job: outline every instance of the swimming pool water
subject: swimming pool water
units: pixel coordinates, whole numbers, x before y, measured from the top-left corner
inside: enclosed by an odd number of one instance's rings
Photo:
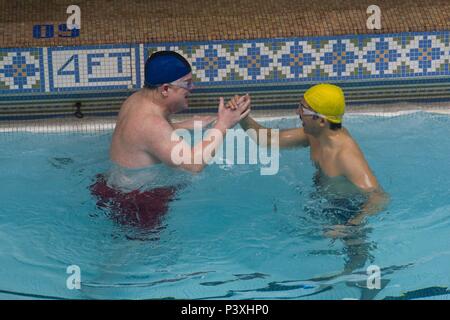
[[[310,196],[314,190],[313,177],[315,170],[309,159],[309,149],[281,150],[279,174],[261,177],[259,165],[212,165],[199,174],[188,178],[158,227],[144,232],[115,223],[104,210],[98,208],[89,190],[96,174],[107,171],[109,167],[108,154],[111,132],[96,134],[34,134],[28,133],[6,134],[0,137],[0,191],[0,298],[101,298],[254,299],[383,299],[398,297],[430,298],[438,293],[444,298],[450,283],[450,250],[448,233],[450,226],[450,118],[444,115],[416,113],[395,117],[347,116],[344,124],[358,142],[379,181],[392,199],[387,210],[369,218],[362,231],[351,241],[335,240],[323,236],[329,220],[319,214],[311,215],[322,199]],[[382,290],[364,289],[367,277],[366,269],[370,264],[381,267]],[[68,265],[78,265],[81,271],[81,290],[69,290],[66,286]],[[299,126],[298,119],[273,120],[266,125],[274,127]],[[344,267],[351,271],[342,275]]]

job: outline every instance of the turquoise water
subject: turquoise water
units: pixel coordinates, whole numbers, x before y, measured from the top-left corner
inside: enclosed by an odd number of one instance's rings
[[[309,159],[309,149],[282,150],[280,157],[279,174],[261,177],[259,165],[213,165],[198,175],[186,178],[186,186],[179,191],[159,226],[145,232],[115,223],[104,210],[98,208],[88,188],[93,183],[95,175],[109,169],[108,154],[111,133],[93,134],[5,134],[0,137],[1,190],[0,197],[0,299],[67,298],[128,298],[133,299],[156,298],[199,299],[388,299],[393,297],[414,298],[448,298],[446,289],[450,284],[450,250],[448,233],[450,229],[450,121],[448,116],[417,113],[388,118],[366,116],[345,118],[345,125],[360,145],[379,181],[392,198],[387,210],[369,218],[363,228],[349,241],[329,239],[323,234],[330,222],[320,214],[321,198],[313,195],[315,189],[313,178],[315,170]],[[381,267],[381,290],[365,289],[367,277],[366,269],[370,264]],[[69,290],[66,286],[68,265],[78,265],[81,270],[81,290]],[[285,127],[299,126],[297,119],[270,122],[268,126]]]

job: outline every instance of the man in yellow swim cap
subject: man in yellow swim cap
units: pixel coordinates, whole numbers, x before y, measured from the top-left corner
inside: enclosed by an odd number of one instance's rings
[[[257,141],[261,129],[267,129],[269,136],[269,144],[278,143],[280,148],[301,147],[310,147],[312,160],[319,172],[318,176],[322,180],[322,184],[327,185],[327,189],[334,188],[338,192],[354,189],[367,195],[367,200],[360,213],[347,221],[346,225],[359,225],[366,216],[379,212],[387,202],[387,196],[382,190],[356,141],[352,138],[347,129],[342,127],[342,120],[345,109],[345,100],[343,91],[340,87],[330,84],[317,84],[308,89],[301,99],[297,112],[304,127],[280,130],[278,142],[271,138],[272,129],[265,128],[249,116],[239,121],[244,130],[253,129],[257,136],[252,136],[251,132],[248,132],[252,139]],[[233,108],[240,102],[251,98],[247,95],[243,97],[235,96],[226,107]],[[342,177],[346,178],[347,182],[351,187],[342,183]]]

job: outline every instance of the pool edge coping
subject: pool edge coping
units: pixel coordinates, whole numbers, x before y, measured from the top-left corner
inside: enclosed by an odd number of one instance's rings
[[[116,117],[97,119],[92,118],[83,120],[77,119],[65,119],[58,121],[41,120],[29,121],[20,121],[16,122],[12,121],[5,124],[0,123],[0,134],[5,133],[18,133],[22,132],[35,133],[83,133],[106,132],[114,130],[116,123]],[[402,109],[394,111],[388,111],[386,107],[376,108],[356,109],[352,108],[347,111],[345,115],[351,117],[366,116],[389,117],[394,117],[421,112],[429,113],[433,114],[450,115],[450,106],[442,107],[415,107],[407,109]],[[298,117],[292,110],[274,110],[274,112],[260,111],[254,112],[254,119],[258,121],[277,121],[283,119],[294,119]],[[175,116],[174,120],[178,121],[193,116],[189,114]]]

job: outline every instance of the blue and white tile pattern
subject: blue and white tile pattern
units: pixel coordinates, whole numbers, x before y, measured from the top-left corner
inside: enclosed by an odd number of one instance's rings
[[[331,82],[350,80],[378,80],[396,78],[400,80],[450,76],[450,31],[411,33],[376,35],[358,35],[327,37],[223,41],[180,43],[145,44],[13,49],[0,49],[0,92],[5,98],[8,94],[27,93],[32,92],[46,94],[50,93],[117,90],[140,88],[143,82],[143,62],[153,52],[159,50],[175,50],[187,58],[191,63],[197,86],[238,85],[286,82],[286,83]]]

